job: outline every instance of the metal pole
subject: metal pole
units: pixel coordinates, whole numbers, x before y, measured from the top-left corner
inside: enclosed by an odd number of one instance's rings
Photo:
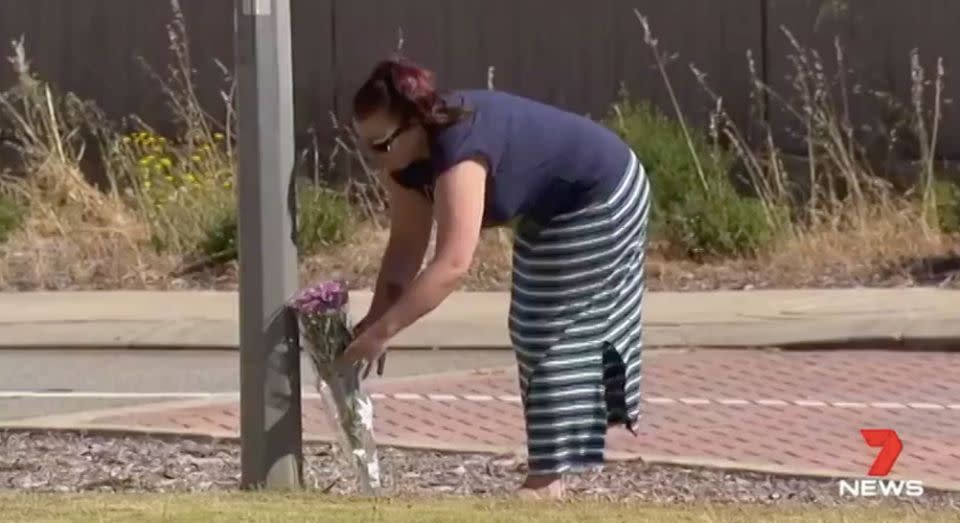
[[[236,0],[235,18],[236,40],[236,70],[238,82],[238,206],[240,285],[241,488],[297,489],[302,483],[301,395],[298,336],[285,305],[298,287],[295,213],[291,35],[290,34],[290,0]]]

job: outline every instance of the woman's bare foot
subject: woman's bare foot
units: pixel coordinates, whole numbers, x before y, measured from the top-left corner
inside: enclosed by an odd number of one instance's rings
[[[565,494],[565,484],[563,478],[558,474],[550,474],[548,475],[529,475],[519,489],[517,495],[523,499],[532,500],[548,499],[559,500],[564,498]]]

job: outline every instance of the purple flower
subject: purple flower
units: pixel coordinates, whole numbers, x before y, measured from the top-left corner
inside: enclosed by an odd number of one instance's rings
[[[301,290],[292,301],[292,305],[299,313],[314,314],[321,314],[341,310],[348,302],[348,291],[345,282],[339,281],[328,281]]]

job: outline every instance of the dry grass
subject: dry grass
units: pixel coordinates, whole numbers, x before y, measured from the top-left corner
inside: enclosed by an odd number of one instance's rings
[[[336,279],[344,278],[350,281],[352,286],[370,288],[375,282],[381,257],[386,246],[390,232],[382,226],[366,221],[360,223],[347,244],[335,250],[331,250],[305,259],[301,266],[301,280],[306,281],[314,281],[331,278]],[[509,237],[499,230],[485,230],[481,235],[481,239],[476,252],[476,259],[467,278],[465,285],[472,290],[508,290],[511,274],[512,247]],[[426,258],[429,259],[432,251],[428,250]]]
[[[926,277],[924,269],[931,260],[948,257],[950,252],[960,252],[960,241],[945,235],[919,235],[911,214],[903,214],[899,220],[889,218],[878,220],[870,227],[863,227],[855,234],[826,228],[786,239],[776,247],[749,258],[697,261],[680,259],[665,253],[668,249],[654,246],[648,256],[648,284],[652,290],[682,290],[686,291],[751,288],[814,288],[864,286],[890,286],[938,283],[951,286],[960,285],[960,279],[949,280],[949,275],[937,274]],[[307,281],[345,277],[359,287],[370,287],[375,280],[380,257],[386,244],[388,231],[365,224],[355,240],[338,250],[307,259],[302,266],[302,280]],[[486,231],[477,250],[477,258],[465,284],[467,289],[483,291],[509,291],[511,274],[511,241],[494,231]]]
[[[0,496],[6,519],[11,523],[56,523],[118,522],[122,521],[203,523],[248,521],[383,522],[411,523],[450,522],[589,522],[606,523],[636,521],[652,522],[731,523],[737,522],[854,523],[932,523],[957,521],[956,511],[886,506],[833,508],[808,506],[767,507],[756,505],[728,506],[693,505],[689,506],[665,506],[594,502],[538,503],[497,500],[431,499],[414,498],[374,501],[336,499],[317,495],[281,494],[166,495],[162,494],[126,495],[111,494],[93,495],[8,495]]]
[[[146,236],[144,228],[118,201],[90,186],[74,166],[51,160],[36,169],[32,175],[11,185],[19,191],[17,196],[32,202],[19,230],[15,232],[3,248],[5,261],[0,267],[0,285],[17,287],[22,285],[56,289],[81,282],[94,284],[105,276],[114,281],[137,284],[146,281],[149,265],[157,268],[157,260],[148,265],[137,246]]]
[[[865,221],[858,224],[856,228],[845,230],[824,227],[812,230],[789,240],[782,248],[764,254],[760,260],[770,272],[786,282],[807,280],[813,275],[836,275],[852,281],[869,283],[870,279],[885,276],[909,283],[911,266],[944,254],[960,247],[956,239],[942,234],[932,234],[922,226],[918,226],[916,212],[912,211],[902,213],[886,212],[878,216],[875,221]]]
[[[91,132],[91,125],[100,121],[100,115],[94,108],[71,96],[59,96],[52,87],[33,77],[22,41],[15,43],[11,61],[20,79],[17,88],[0,96],[0,113],[14,124],[14,134],[24,173],[4,174],[3,189],[27,209],[21,226],[2,247],[4,263],[0,265],[0,286],[56,288],[78,284],[95,284],[104,280],[121,284],[142,284],[149,280],[151,271],[163,270],[162,258],[149,256],[140,248],[147,236],[145,224],[123,203],[115,190],[104,191],[92,185],[82,173],[80,164],[88,152],[84,135]]]
[[[365,221],[359,224],[351,234],[349,242],[338,249],[326,251],[305,259],[301,265],[301,279],[305,281],[313,281],[330,278],[335,279],[345,278],[353,284],[359,282],[374,282],[379,268],[379,264],[389,236],[389,231],[378,224]]]
[[[698,290],[760,288],[842,288],[862,286],[898,287],[902,286],[933,285],[952,288],[960,288],[960,239],[949,235],[918,236],[916,224],[908,214],[898,219],[888,217],[870,227],[862,227],[855,233],[824,229],[786,240],[776,248],[762,252],[755,257],[701,262],[663,257],[654,252],[650,257],[650,286],[655,290]]]

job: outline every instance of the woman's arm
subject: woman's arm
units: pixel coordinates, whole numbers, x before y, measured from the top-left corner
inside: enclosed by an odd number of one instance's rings
[[[469,269],[479,240],[484,208],[487,167],[479,161],[468,160],[457,164],[438,178],[434,208],[437,225],[437,247],[435,257],[396,301],[371,328],[379,339],[388,339],[434,309],[454,291]]]
[[[420,269],[429,241],[432,225],[431,206],[425,198],[414,191],[401,186],[387,173],[383,181],[388,190],[390,201],[390,233],[388,243],[383,255],[371,305],[366,317],[358,327],[362,330],[378,320],[402,294],[404,289],[413,281]]]

